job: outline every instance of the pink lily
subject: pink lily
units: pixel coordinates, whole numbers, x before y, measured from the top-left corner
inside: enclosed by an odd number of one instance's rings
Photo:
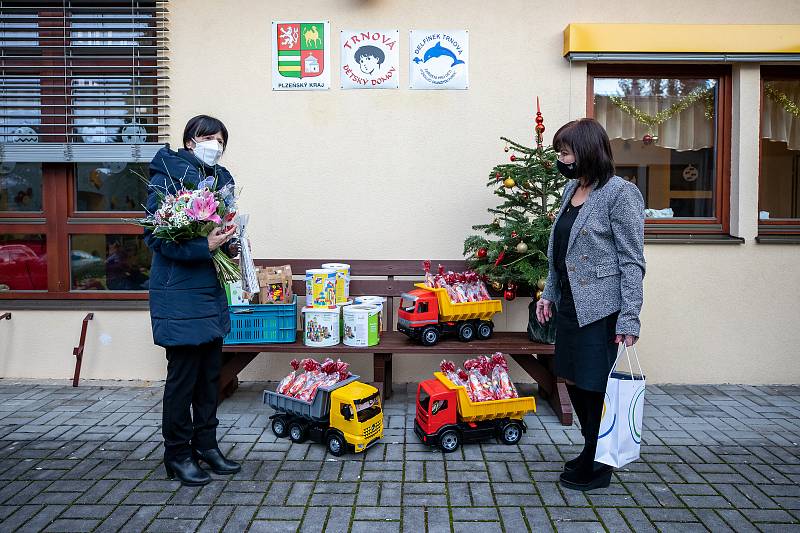
[[[183,211],[191,219],[199,221],[211,221],[218,224],[222,222],[221,218],[216,213],[219,203],[214,199],[213,195],[208,195],[204,197],[194,199],[190,207]]]

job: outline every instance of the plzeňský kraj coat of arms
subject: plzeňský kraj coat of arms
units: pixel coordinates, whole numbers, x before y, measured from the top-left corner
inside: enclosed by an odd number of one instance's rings
[[[307,22],[272,22],[272,76],[273,90],[322,90],[330,88],[330,27],[328,21],[311,21]]]

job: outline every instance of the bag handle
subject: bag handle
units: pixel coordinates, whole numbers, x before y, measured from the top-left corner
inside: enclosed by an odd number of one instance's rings
[[[619,362],[621,353],[624,348],[628,363],[628,368],[630,369],[632,377],[635,377],[634,370],[632,364],[628,347],[623,341],[620,345],[618,352],[617,358],[611,368],[609,374],[609,378],[616,369]],[[638,353],[634,343],[631,347],[634,354],[634,360],[636,361],[639,372],[640,379],[644,379],[642,368],[638,357]]]

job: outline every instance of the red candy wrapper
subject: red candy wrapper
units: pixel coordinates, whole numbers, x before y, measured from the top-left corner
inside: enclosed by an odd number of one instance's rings
[[[491,297],[484,283],[476,273],[472,271],[457,273],[451,271],[445,272],[444,265],[439,265],[437,275],[432,275],[430,271],[430,261],[426,259],[423,263],[425,275],[425,284],[430,287],[437,288],[442,288],[446,290],[450,299],[454,303],[460,303],[490,300]]]
[[[307,401],[311,401],[314,397],[318,388],[322,386],[332,386],[350,376],[349,370],[349,364],[339,360],[335,361],[328,357],[321,363],[309,357],[300,361],[292,360],[291,365],[294,370],[281,381],[277,389],[279,393]],[[296,371],[302,366],[304,373],[296,375]]]
[[[282,379],[277,388],[277,392],[281,394],[286,394],[290,388],[293,382],[296,378],[296,372],[299,368],[300,364],[298,360],[294,359],[290,363],[293,369],[286,377]]]
[[[508,364],[503,354],[498,352],[490,356],[482,356],[465,361],[464,367],[468,372],[459,369],[458,377],[462,378],[467,383],[466,387],[471,400],[475,402],[514,398],[520,397],[508,374]]]

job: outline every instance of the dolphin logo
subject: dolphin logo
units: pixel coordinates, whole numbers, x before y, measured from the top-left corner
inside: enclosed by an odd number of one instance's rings
[[[453,60],[452,67],[458,64],[464,64],[464,61],[457,59],[453,51],[447,48],[442,46],[440,42],[436,42],[438,43],[426,51],[423,59],[416,57],[412,60],[417,64],[426,62],[430,59],[443,56],[451,58]]]

